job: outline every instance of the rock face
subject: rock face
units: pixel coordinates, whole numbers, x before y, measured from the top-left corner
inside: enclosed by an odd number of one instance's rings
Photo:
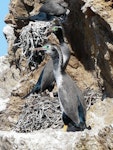
[[[67,0],[70,5],[71,12],[68,18],[67,24],[65,28],[67,33],[68,39],[70,41],[72,48],[77,56],[84,66],[86,70],[93,71],[95,71],[97,76],[98,82],[102,89],[104,93],[108,96],[113,96],[112,87],[113,89],[113,78],[112,80],[113,73],[113,69],[112,54],[113,56],[112,47],[113,47],[112,38],[113,31],[112,30],[112,11],[113,13],[112,5],[113,5],[111,1],[95,0],[96,1],[92,0],[87,1],[83,0],[75,0],[70,1]]]
[[[64,24],[66,36],[67,37],[70,44],[74,53],[80,62],[84,66],[85,70],[86,70],[95,74],[95,78],[97,78],[98,84],[98,85],[106,96],[111,96],[112,98],[112,88],[113,82],[112,78],[113,74],[113,70],[112,55],[113,48],[112,43],[112,2],[110,1],[97,0],[95,1],[91,0],[87,1],[83,0],[70,0],[72,1],[65,0],[69,3],[69,8],[71,11],[67,20]],[[9,9],[10,9],[10,13],[6,16],[5,22],[9,24],[9,23],[13,26],[14,34],[11,34],[14,36],[12,44],[15,43],[15,40],[19,41],[18,40],[22,27],[23,27],[29,23],[28,21],[15,19],[18,16],[22,17],[24,16],[28,16],[32,15],[36,13],[40,7],[43,1],[20,1],[16,0],[18,1],[11,1]],[[14,60],[14,55],[11,50],[13,46],[9,46],[8,51],[10,55],[10,59]],[[18,52],[21,50],[17,49],[15,55],[17,56],[17,60],[19,59]],[[87,80],[85,76],[84,80]]]
[[[32,133],[16,133],[15,131],[11,131],[16,124],[21,113],[24,105],[27,100],[20,99],[29,92],[37,81],[38,77],[43,65],[45,64],[48,59],[44,59],[43,54],[34,54],[33,48],[43,45],[48,40],[55,43],[59,43],[54,34],[44,38],[46,29],[55,22],[32,22],[28,20],[21,20],[16,17],[27,17],[35,14],[43,3],[45,0],[11,0],[9,9],[9,13],[4,20],[7,24],[3,31],[6,37],[8,44],[8,56],[0,58],[0,96],[0,113],[1,117],[0,122],[0,129],[2,130],[0,133],[0,150],[16,149],[20,150],[27,149],[33,150],[37,149],[41,150],[45,149],[58,150],[66,149],[67,150],[97,149],[101,150],[106,149],[113,149],[113,101],[112,96],[113,98],[113,67],[112,54],[113,56],[112,27],[113,23],[112,12],[113,2],[108,0],[65,0],[69,5],[70,13],[65,23],[63,23],[65,33],[71,52],[71,58],[66,70],[77,83],[83,92],[88,89],[96,93],[102,92],[104,101],[101,101],[101,95],[98,99],[91,91],[88,98],[87,124],[93,128],[90,131],[86,130],[82,132],[70,133],[66,133],[58,129],[50,129],[35,131]]]
[[[3,131],[0,132],[0,146],[2,150],[7,149],[11,149],[15,150],[16,149],[21,150],[25,149],[26,150],[42,150],[46,149],[46,150],[50,149],[57,150],[64,150],[62,149],[69,150],[82,150],[86,149],[88,150],[92,149],[94,150],[113,149],[113,128],[111,127],[105,127],[99,131],[98,136],[96,133],[95,135],[93,131],[88,131],[72,133],[66,133],[58,130],[54,130],[50,129],[46,130],[45,131],[41,130],[37,132],[27,133],[16,133],[12,131],[11,132]]]

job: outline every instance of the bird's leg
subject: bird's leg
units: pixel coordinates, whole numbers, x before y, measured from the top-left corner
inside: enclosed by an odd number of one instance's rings
[[[58,92],[53,92],[54,97],[58,97]]]
[[[53,92],[49,92],[49,96],[52,98],[54,98],[54,96]]]
[[[46,94],[50,96],[52,98],[54,98],[54,95],[52,91],[50,91],[46,90]]]
[[[63,129],[64,133],[65,131],[66,133],[68,126],[64,124]]]

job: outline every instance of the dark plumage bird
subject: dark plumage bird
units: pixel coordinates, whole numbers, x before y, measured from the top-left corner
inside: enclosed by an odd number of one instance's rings
[[[48,30],[48,34],[50,31],[50,33],[54,33],[58,39],[60,44],[60,48],[62,52],[63,58],[63,68],[65,69],[69,61],[70,57],[70,52],[69,48],[67,44],[64,40],[63,30],[62,26],[58,25],[57,27],[57,25],[52,27]]]
[[[69,9],[68,11],[68,4],[63,0],[46,0],[45,2],[39,10],[41,12],[43,12],[47,14],[49,18],[49,16],[56,16],[58,17],[63,16],[64,16],[68,13]]]
[[[50,59],[47,63],[42,70],[39,78],[36,84],[33,88],[30,93],[29,92],[26,96],[22,97],[24,98],[28,97],[31,93],[37,93],[45,91],[47,89],[48,89],[50,93],[54,87],[55,81],[54,75],[53,72],[53,66],[52,59]],[[51,28],[48,32],[53,32],[57,37],[59,41],[61,50],[63,55],[63,65],[64,71],[66,67],[70,58],[70,53],[68,45],[66,44],[64,40],[63,35],[62,27],[60,26],[55,26]]]
[[[64,19],[65,19],[65,18],[69,13],[68,5],[65,1],[64,3],[64,0],[46,0],[44,4],[40,7],[39,12],[38,14],[32,16],[26,17],[15,17],[18,19],[25,20],[36,21],[34,20],[47,21],[51,20],[55,17],[60,17]]]
[[[59,46],[48,44],[44,46],[41,48],[46,51],[45,52],[45,53],[49,54],[51,57],[53,61],[53,70],[55,78],[57,84],[58,92],[58,96],[60,101],[62,113],[62,116],[64,124],[68,126],[67,131],[82,131],[86,128],[91,129],[86,126],[86,107],[85,100],[80,89],[78,87],[69,75],[65,73],[65,71],[63,67],[63,58],[62,51],[61,51]]]

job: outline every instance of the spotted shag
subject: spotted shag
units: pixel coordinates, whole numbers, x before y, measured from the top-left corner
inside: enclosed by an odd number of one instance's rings
[[[62,112],[62,116],[64,124],[68,126],[67,131],[83,131],[85,128],[90,129],[90,127],[87,127],[86,124],[86,107],[85,100],[81,91],[74,81],[72,79],[65,71],[63,68],[63,57],[62,52],[60,48],[61,47],[56,45],[50,44],[48,44],[42,47],[42,48],[45,52],[46,53],[50,55],[52,59],[53,63],[53,70],[55,78],[57,84],[58,92],[58,96],[60,103]]]
[[[40,8],[38,13],[32,16],[26,17],[14,17],[20,20],[37,21],[35,20],[42,21],[49,21],[55,18],[55,17],[59,17],[61,20],[65,20],[66,17],[69,13],[70,12],[68,8],[68,3],[67,3],[63,0],[46,0],[42,6]]]
[[[53,72],[53,66],[52,59],[50,59],[47,63],[42,70],[38,80],[34,87],[33,88],[30,93],[29,92],[26,96],[22,97],[24,98],[28,97],[31,93],[37,93],[45,91],[47,89],[48,89],[50,93],[54,87],[55,81],[54,75]],[[57,37],[59,41],[61,50],[63,55],[63,65],[64,71],[66,67],[70,58],[70,51],[67,43],[64,41],[62,27],[60,26],[54,26],[47,32],[53,32]]]

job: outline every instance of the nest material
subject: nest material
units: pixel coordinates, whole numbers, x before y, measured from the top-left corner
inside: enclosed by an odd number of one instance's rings
[[[39,21],[35,22],[30,22],[27,26],[23,27],[18,40],[16,42],[13,47],[13,49],[16,49],[21,48],[21,54],[20,65],[23,58],[26,58],[27,60],[27,66],[29,66],[29,69],[32,70],[31,67],[34,67],[33,70],[37,68],[37,67],[41,62],[44,58],[44,54],[40,53],[42,52],[36,53],[34,50],[34,48],[40,47],[44,45],[48,40],[48,36],[45,34],[48,28],[49,28],[55,23],[53,22],[46,22],[42,21]]]
[[[23,26],[22,31],[19,38],[20,38],[20,43],[23,49],[23,52],[26,53],[27,53],[27,52],[30,48],[34,48],[38,46],[38,45],[41,46],[45,43],[46,40],[47,42],[47,36],[45,34],[46,29],[50,28],[51,24],[50,22],[43,22],[37,21],[39,22],[31,22],[28,24],[29,25],[24,27]]]
[[[102,100],[102,92],[100,91],[96,91],[91,88],[86,88],[84,92],[84,97],[86,102],[87,110],[89,110],[91,106],[92,105],[98,101],[98,100]]]
[[[61,112],[59,103],[58,98],[51,98],[46,96],[40,97],[39,94],[36,94],[34,97],[34,95],[29,97],[29,98],[24,106],[21,114],[14,130],[16,130],[18,132],[32,132],[34,130],[45,129],[50,127],[56,129],[56,128],[60,128],[64,125],[63,124],[61,117]]]
[[[23,108],[22,113],[21,113],[17,123],[15,127],[14,128],[15,131],[20,132],[32,132],[33,130],[37,130],[51,128],[55,129],[62,128],[63,124],[61,111],[60,106],[60,104],[58,98],[51,98],[47,96],[41,96],[38,94],[34,95],[31,95],[27,100]],[[102,95],[100,91],[94,91],[94,90],[89,88],[84,91],[85,96],[85,100],[87,105],[87,110],[90,109],[91,105],[92,105],[97,101],[101,99]]]

